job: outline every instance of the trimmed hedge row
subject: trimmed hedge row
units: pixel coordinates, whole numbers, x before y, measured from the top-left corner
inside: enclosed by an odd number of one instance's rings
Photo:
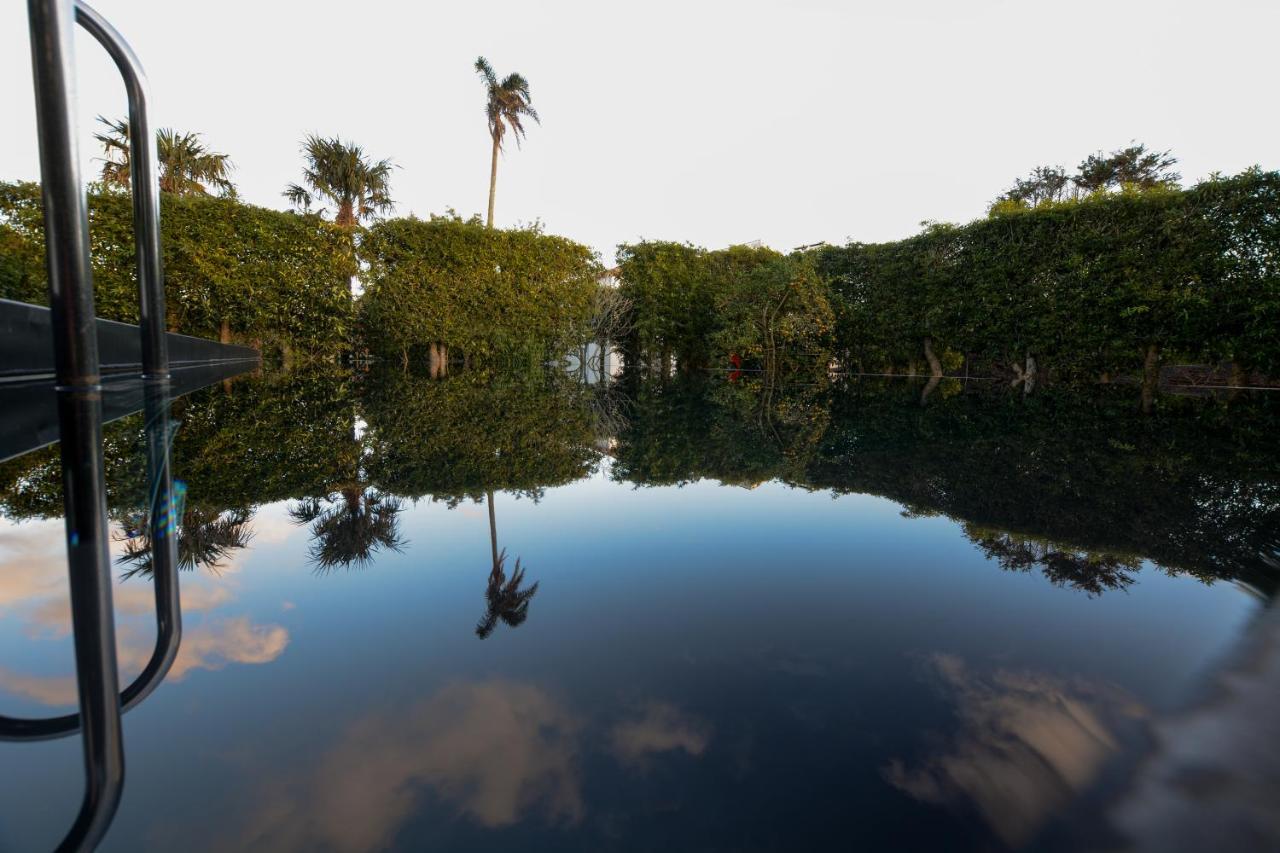
[[[674,356],[683,368],[700,367],[736,356],[769,369],[824,363],[830,356],[835,319],[825,288],[808,259],[788,258],[770,249],[739,246],[712,252],[687,244],[664,242],[643,242],[618,246],[622,294],[632,302],[634,317],[629,341],[624,342],[633,353],[663,361]]]
[[[935,371],[954,370],[968,354],[977,369],[998,370],[1027,360],[1066,378],[1155,368],[1162,359],[1236,363],[1242,370],[1280,376],[1280,173],[1254,169],[1232,178],[1214,178],[1187,189],[1130,190],[1028,208],[999,204],[989,218],[965,226],[931,225],[918,235],[898,242],[817,248],[785,259],[766,249],[735,248],[714,253],[683,243],[642,243],[618,247],[623,290],[634,304],[633,350],[658,359],[673,354],[683,367],[699,367],[733,353],[762,359],[762,339],[815,357],[833,350],[849,367],[867,372],[891,372],[930,362]],[[788,289],[792,284],[785,331],[778,340],[769,310]],[[771,285],[755,277],[770,269]],[[810,264],[821,281],[808,281]]]
[[[375,223],[363,233],[359,255],[366,264],[366,289],[361,301],[361,321],[366,345],[377,355],[408,360],[412,351],[438,345],[478,357],[521,353],[538,357],[566,350],[571,344],[590,339],[590,319],[601,268],[594,254],[585,246],[532,229],[499,230],[487,228],[477,219],[467,221],[454,217],[393,219]]]
[[[925,341],[991,362],[1017,362],[1029,356],[1060,375],[1096,377],[1100,373],[1128,371],[1164,358],[1211,362],[1233,361],[1250,370],[1277,376],[1280,368],[1280,173],[1251,170],[1232,178],[1207,180],[1187,190],[1165,189],[1123,192],[1022,208],[1001,204],[989,218],[964,226],[932,225],[919,235],[899,242],[822,248],[809,253],[832,290],[838,316],[838,339],[847,361],[869,372],[921,359]]]
[[[357,269],[351,234],[317,218],[247,205],[229,198],[183,197],[162,193],[162,245],[169,330],[209,338],[219,338],[225,330],[236,341],[272,345],[304,355],[327,356],[348,347],[354,321],[350,283]],[[127,193],[97,192],[89,195],[90,233],[97,314],[103,318],[136,323],[138,297],[131,201]],[[42,202],[38,183],[0,183],[0,297],[41,304],[47,303]]]

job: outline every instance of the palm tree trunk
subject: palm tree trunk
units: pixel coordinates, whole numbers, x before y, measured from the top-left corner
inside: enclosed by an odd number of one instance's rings
[[[488,205],[487,227],[492,228],[494,223],[494,211],[496,184],[496,178],[498,165],[499,145],[498,137],[494,136],[493,140],[491,164],[490,186],[489,190]]]
[[[487,504],[489,520],[492,560],[492,565],[496,568],[498,561],[498,553],[496,533],[496,524],[494,504],[494,496],[491,489],[487,493]]]

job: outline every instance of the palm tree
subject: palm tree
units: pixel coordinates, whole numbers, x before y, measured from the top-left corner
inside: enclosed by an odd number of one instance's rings
[[[306,498],[288,511],[296,523],[310,524],[314,539],[309,556],[318,573],[324,574],[336,568],[365,567],[377,551],[383,548],[399,553],[405,544],[398,533],[398,517],[403,504],[396,498],[354,484],[341,489],[336,497]]]
[[[486,59],[480,56],[476,61],[474,67],[487,91],[486,113],[492,142],[492,153],[487,224],[489,228],[493,226],[498,155],[503,146],[503,140],[508,128],[512,131],[518,146],[525,134],[521,118],[527,116],[540,123],[539,116],[531,104],[531,96],[528,82],[519,73],[512,73],[500,82]]]
[[[306,162],[303,177],[304,185],[290,184],[282,194],[295,206],[308,210],[316,196],[329,200],[338,207],[334,220],[337,225],[349,228],[356,226],[360,220],[391,210],[394,204],[389,194],[389,180],[394,164],[388,159],[372,162],[357,144],[342,141],[340,137],[326,138],[311,133],[303,142],[303,152]]]
[[[209,195],[211,187],[223,196],[235,197],[235,188],[228,178],[233,168],[228,155],[208,150],[197,133],[179,133],[169,128],[161,128],[157,134],[157,154],[160,190],[178,195]],[[102,144],[105,156],[102,160],[101,179],[106,186],[129,188],[131,177],[129,127],[126,120],[110,121],[101,115],[97,119],[108,128],[107,132],[94,136]]]
[[[485,614],[476,626],[476,635],[482,639],[487,638],[501,621],[511,627],[517,627],[526,620],[529,604],[540,585],[536,582],[526,590],[519,589],[524,579],[524,571],[518,558],[513,572],[509,580],[505,574],[506,553],[504,549],[494,561],[486,591],[487,608]]]
[[[247,509],[234,509],[221,512],[197,507],[186,507],[176,533],[177,539],[178,565],[182,571],[204,566],[216,572],[233,551],[246,547],[254,534],[249,526],[253,513]],[[126,520],[124,534],[125,549],[117,562],[132,565],[123,575],[124,580],[136,575],[151,576],[153,569],[150,530],[145,513],[140,513]]]

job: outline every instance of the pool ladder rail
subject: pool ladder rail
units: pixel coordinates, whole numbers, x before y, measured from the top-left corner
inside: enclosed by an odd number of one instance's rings
[[[70,593],[79,713],[40,719],[0,717],[0,740],[40,740],[82,733],[86,784],[78,815],[57,850],[92,850],[102,840],[117,810],[124,784],[122,713],[143,701],[168,674],[182,638],[172,477],[169,462],[169,375],[160,238],[160,205],[155,136],[148,122],[148,85],[138,59],[120,34],[90,6],[79,0],[28,0],[56,378]],[[102,439],[101,385],[86,201],[78,160],[73,38],[76,23],[83,27],[106,49],[122,75],[128,95],[130,172],[136,246],[146,426],[149,537],[151,542],[157,636],[153,654],[139,676],[121,693],[117,665]]]

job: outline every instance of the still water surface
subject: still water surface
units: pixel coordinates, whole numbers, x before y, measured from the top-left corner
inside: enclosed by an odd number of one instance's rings
[[[1154,821],[1185,795],[1151,779],[1221,679],[1273,624],[1280,494],[1280,408],[1268,399],[1165,400],[1156,416],[1140,416],[1133,393],[1019,396],[989,387],[942,386],[921,404],[921,385],[857,382],[767,388],[750,379],[580,385],[543,375],[509,377],[472,372],[443,379],[313,372],[240,378],[175,402],[174,467],[188,489],[181,534],[185,639],[168,682],[124,720],[128,768],[124,800],[104,850],[571,850],[1100,849],[1152,842]],[[55,449],[0,465],[0,697],[9,715],[45,715],[75,708]],[[0,849],[51,848],[72,820],[81,794],[80,741],[0,745]],[[131,679],[149,656],[154,634],[144,543],[127,537],[140,489],[136,416],[107,427],[122,681]],[[1219,744],[1213,779],[1221,791],[1247,763]],[[1277,773],[1268,744],[1261,779]]]

